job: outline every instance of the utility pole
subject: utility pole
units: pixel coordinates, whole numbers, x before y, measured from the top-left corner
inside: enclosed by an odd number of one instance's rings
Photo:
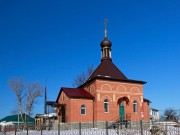
[[[47,105],[46,107],[47,98],[46,87],[45,85],[45,89],[44,100],[44,114],[47,114]]]

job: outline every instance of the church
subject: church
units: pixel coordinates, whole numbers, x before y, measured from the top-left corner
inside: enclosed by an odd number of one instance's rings
[[[76,88],[72,88],[62,87],[60,90],[56,100],[56,104],[58,107],[58,121],[63,123],[70,122],[89,122],[112,121],[123,120],[134,121],[140,121],[138,120],[149,121],[150,119],[150,106],[149,108],[150,101],[144,98],[143,93],[143,85],[147,82],[136,80],[128,79],[115,65],[112,61],[111,54],[111,48],[112,44],[107,35],[107,29],[105,25],[105,33],[103,41],[100,43],[101,55],[101,61],[99,65],[89,77],[85,83],[80,86]]]

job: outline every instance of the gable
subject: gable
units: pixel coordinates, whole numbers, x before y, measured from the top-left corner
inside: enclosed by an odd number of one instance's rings
[[[60,95],[58,101],[62,103],[63,102],[67,101],[69,98],[66,94],[66,92],[65,94],[63,90],[61,93],[60,91]]]

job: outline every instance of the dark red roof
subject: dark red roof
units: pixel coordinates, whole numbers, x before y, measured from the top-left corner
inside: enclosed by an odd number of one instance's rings
[[[151,101],[145,98],[143,98],[143,101],[146,102],[151,103]]]
[[[127,80],[127,77],[113,64],[111,60],[107,60],[106,59],[102,60],[100,64],[92,74],[89,78],[90,79],[91,79],[98,76],[101,77],[111,78],[123,80]]]
[[[87,99],[94,99],[94,97],[92,95],[82,88],[68,88],[62,87],[60,90],[59,94],[56,101],[57,102],[59,98],[62,91],[70,98],[74,98]]]
[[[97,79],[112,81],[118,81],[132,83],[144,84],[147,82],[135,80],[129,79],[113,64],[111,59],[102,59],[101,63],[100,64],[91,75],[87,80],[85,83],[80,86],[79,87],[79,88],[83,88],[84,86]]]

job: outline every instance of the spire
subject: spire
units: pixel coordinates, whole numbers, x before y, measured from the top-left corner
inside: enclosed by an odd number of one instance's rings
[[[111,57],[111,46],[112,44],[110,40],[108,40],[107,31],[107,21],[105,18],[104,23],[104,39],[101,43],[100,46],[101,44],[101,54],[102,52],[101,57],[101,61],[105,59],[112,60]]]
[[[105,33],[104,38],[105,38],[109,37],[107,35],[107,19],[105,19],[104,22],[104,35]]]

